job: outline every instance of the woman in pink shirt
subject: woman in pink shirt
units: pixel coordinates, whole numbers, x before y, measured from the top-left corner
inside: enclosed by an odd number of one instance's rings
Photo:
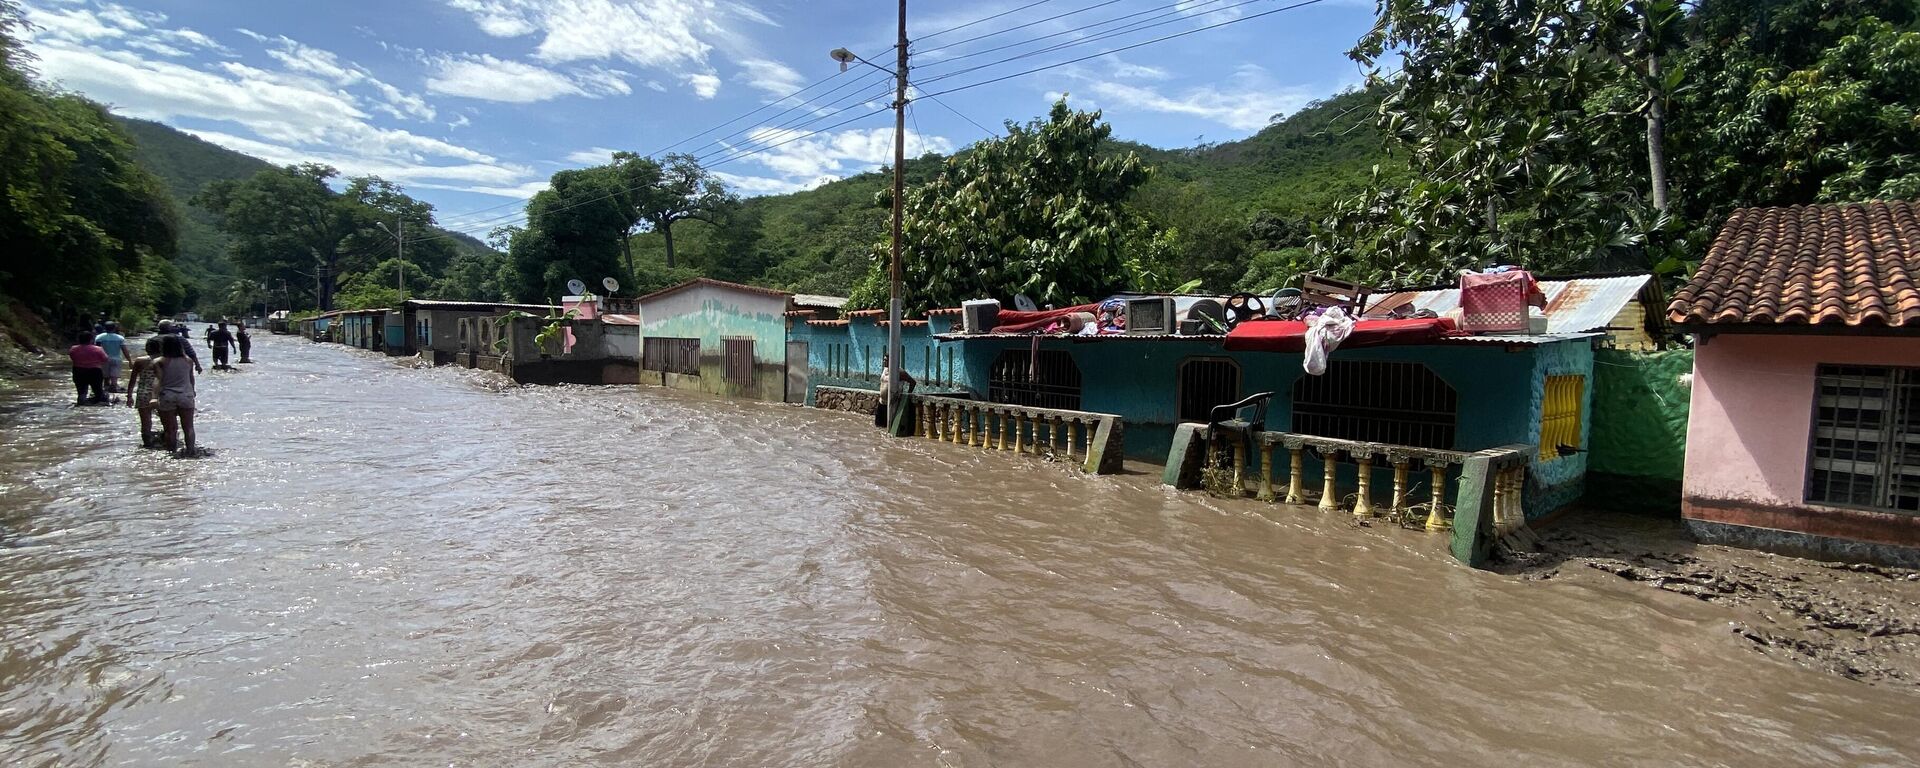
[[[72,366],[72,376],[76,389],[76,406],[108,402],[103,385],[108,356],[104,349],[94,344],[90,334],[82,334],[68,351]]]

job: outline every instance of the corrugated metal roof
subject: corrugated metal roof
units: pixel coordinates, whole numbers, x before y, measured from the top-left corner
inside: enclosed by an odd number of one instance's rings
[[[1607,335],[1599,332],[1576,332],[1571,333],[1519,334],[1488,334],[1453,336],[1442,337],[1434,343],[1459,343],[1534,346],[1601,337]]]
[[[1547,299],[1547,334],[1568,334],[1602,330],[1609,326],[1627,304],[1639,297],[1652,278],[1650,274],[1540,281],[1539,286]],[[1459,306],[1460,296],[1457,287],[1422,291],[1405,291],[1381,296],[1369,305],[1368,313],[1373,314],[1407,305],[1416,310],[1424,309],[1443,314]]]
[[[498,310],[550,311],[557,310],[556,306],[544,305],[444,300],[409,299],[403,302],[404,306],[420,308],[459,311],[485,311]]]
[[[605,324],[612,325],[635,326],[640,325],[640,320],[638,316],[627,314],[610,314],[600,314],[599,319]]]
[[[848,301],[847,297],[839,297],[822,295],[802,294],[793,294],[791,302],[794,306],[803,307],[823,307],[837,309],[843,308]]]

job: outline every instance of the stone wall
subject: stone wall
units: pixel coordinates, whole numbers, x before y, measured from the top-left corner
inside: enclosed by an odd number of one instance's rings
[[[880,401],[880,391],[874,390],[827,386],[817,386],[814,393],[814,407],[829,410],[849,411],[870,414],[877,408]]]

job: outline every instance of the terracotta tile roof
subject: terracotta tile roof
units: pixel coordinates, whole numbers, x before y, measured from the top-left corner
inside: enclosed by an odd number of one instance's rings
[[[1920,288],[1916,288],[1916,275],[1920,275],[1920,203],[1894,201],[1738,210],[1728,219],[1694,277],[1676,293],[1668,311],[1671,321],[1698,325],[1732,324],[1920,326]]]
[[[959,307],[953,307],[949,308],[939,308],[928,310],[924,315],[928,317],[953,316],[957,317],[963,314],[964,309]]]

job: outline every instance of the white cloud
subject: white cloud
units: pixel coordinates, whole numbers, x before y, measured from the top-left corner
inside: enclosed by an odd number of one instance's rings
[[[174,57],[189,55],[188,47],[226,54],[230,51],[202,33],[188,28],[169,28],[161,26],[167,19],[164,14],[132,9],[118,4],[101,2],[89,6],[77,3],[73,7],[56,10],[29,6],[24,8],[27,21],[33,26],[28,36],[32,40],[77,43],[123,41],[126,46]]]
[[[248,36],[270,46],[266,55],[281,64],[286,71],[314,76],[337,87],[366,86],[379,94],[380,100],[374,107],[396,118],[429,121],[435,119],[437,113],[422,97],[404,91],[376,77],[366,68],[351,62],[344,62],[333,52],[309,46],[284,36],[268,37],[242,30]]]
[[[587,149],[571,152],[565,157],[566,161],[573,164],[585,166],[606,164],[611,161],[611,155],[618,150],[598,146]]]
[[[1260,66],[1244,65],[1221,87],[1210,84],[1171,93],[1152,87],[1111,81],[1093,81],[1086,84],[1088,90],[1110,106],[1197,117],[1243,131],[1256,131],[1266,126],[1274,116],[1288,114],[1304,106],[1314,98],[1315,91],[1299,86],[1279,86]]]
[[[753,155],[732,155],[741,158],[734,162],[758,164],[773,172],[773,177],[759,177],[737,172],[730,176],[742,192],[768,194],[789,192],[809,188],[837,178],[891,164],[894,138],[891,128],[853,129],[807,136],[801,131],[761,126],[749,132],[746,143],[730,148],[739,152],[756,151]],[[946,154],[953,151],[955,143],[946,137],[925,135],[909,130],[906,139],[906,152],[909,158],[931,152]]]
[[[738,62],[742,72],[735,79],[767,94],[774,99],[782,98],[804,87],[806,83],[801,74],[785,64],[768,59],[750,58]]]
[[[500,59],[488,54],[464,54],[439,57],[433,62],[426,88],[433,93],[509,103],[531,103],[569,96],[593,97],[632,93],[621,72],[596,67],[584,69],[572,75],[524,62]]]
[[[692,88],[702,98],[712,98],[720,85],[712,71],[708,56],[718,47],[748,57],[753,45],[730,28],[738,21],[774,26],[774,21],[742,0],[705,0],[693,3],[680,0],[443,0],[448,6],[469,14],[484,33],[498,37],[538,36],[532,58],[548,64],[597,61],[622,62],[671,75]]]
[[[456,115],[454,119],[448,123],[448,129],[457,129],[469,126],[472,123],[466,115]]]
[[[683,80],[692,87],[696,95],[703,99],[710,99],[717,95],[721,82],[720,78],[710,73],[688,75]]]

